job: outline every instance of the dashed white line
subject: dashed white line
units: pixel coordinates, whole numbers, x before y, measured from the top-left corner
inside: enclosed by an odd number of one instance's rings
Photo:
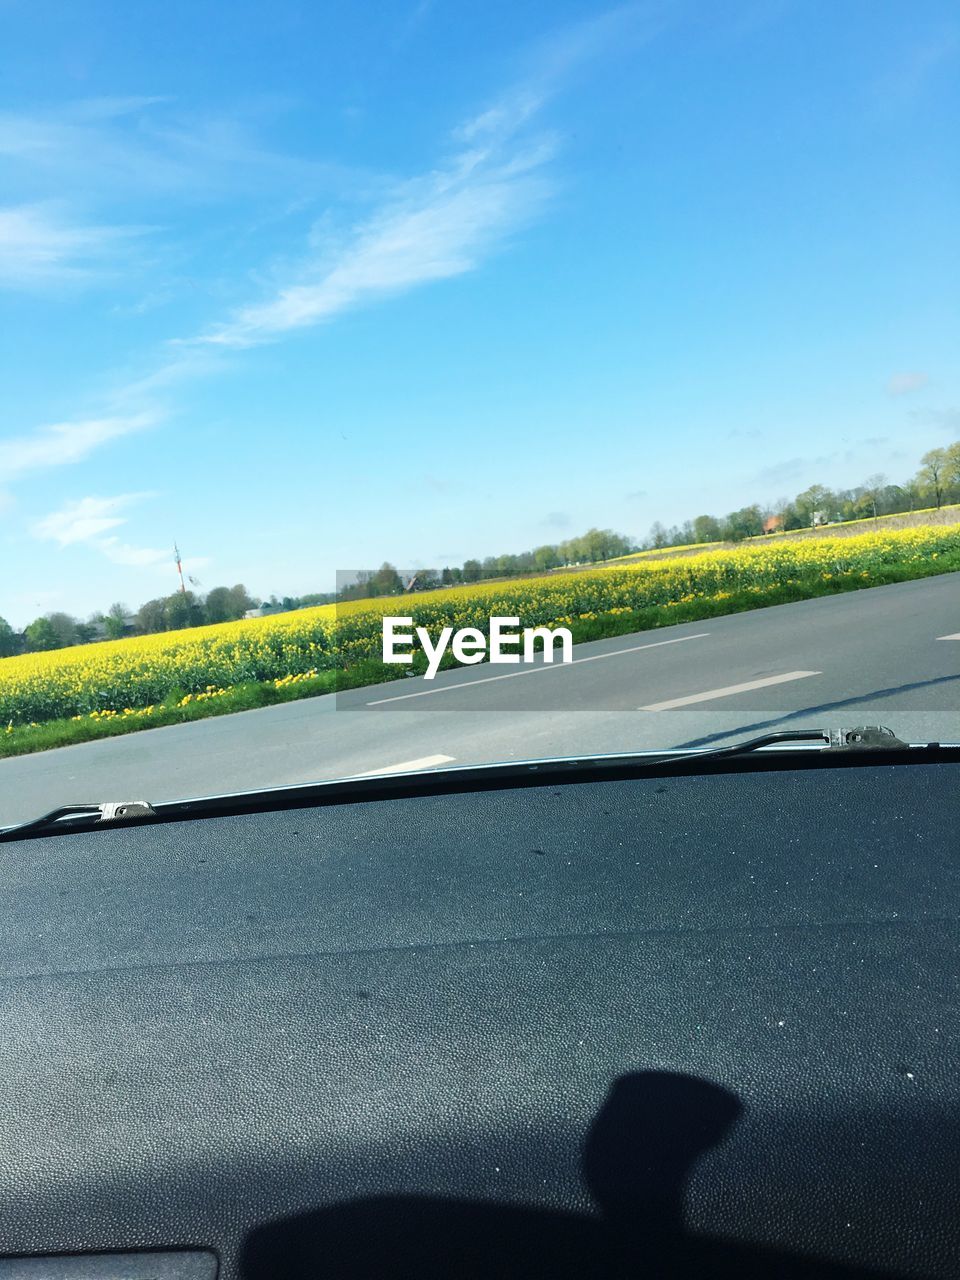
[[[397,773],[418,771],[437,767],[443,764],[452,762],[455,758],[447,755],[438,754],[367,771],[352,776],[359,777],[370,777]]]
[[[960,632],[956,633],[950,634],[943,636],[937,638],[940,640],[960,640]]]
[[[522,670],[478,679],[443,685],[436,688],[423,690],[403,695],[379,699],[367,703],[366,706],[375,706],[390,702],[405,700],[456,690],[461,690],[492,682],[549,671],[565,669],[573,665],[596,661],[631,653],[675,644],[699,638],[705,638],[710,633],[698,633],[689,635],[574,659],[571,663],[542,664]]]
[[[740,683],[642,706],[638,710],[657,712],[686,706],[710,700],[722,698],[745,692],[823,674],[816,671],[794,671],[777,675]]]

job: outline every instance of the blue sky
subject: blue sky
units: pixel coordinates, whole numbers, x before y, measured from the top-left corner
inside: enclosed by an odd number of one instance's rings
[[[245,3],[0,0],[0,539],[5,553],[0,613],[18,626],[52,608],[84,615],[120,599],[131,606],[174,589],[173,538],[202,588],[243,580],[255,594],[331,589],[336,569],[451,562],[558,540],[597,524],[642,537],[651,525],[793,494],[814,481],[846,486],[880,470],[897,480],[913,473],[923,450],[959,437],[960,20],[954,3],[756,0],[602,6],[579,3]]]

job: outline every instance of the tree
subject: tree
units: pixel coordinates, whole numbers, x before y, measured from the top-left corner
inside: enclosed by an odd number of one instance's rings
[[[475,559],[469,559],[464,562],[463,569],[463,578],[464,582],[475,582],[480,580],[482,573],[482,567],[479,561]]]
[[[649,539],[653,548],[659,549],[667,546],[667,531],[660,521],[656,521],[651,527],[649,535]]]
[[[193,591],[182,592],[178,591],[167,597],[164,603],[165,607],[165,619],[166,629],[175,630],[199,625],[203,618],[202,608]]]
[[[206,622],[214,624],[234,620],[239,616],[236,612],[236,606],[231,588],[224,586],[214,587],[207,595],[204,604],[204,611]]]
[[[799,510],[795,502],[785,502],[782,507],[783,523],[783,529],[786,531],[796,530],[805,527],[806,521],[806,513]]]
[[[532,554],[533,568],[538,571],[545,572],[557,567],[561,564],[561,558],[556,545],[545,544],[534,549]]]
[[[370,593],[374,596],[385,596],[403,594],[403,582],[396,568],[388,562],[384,562],[379,569],[372,576],[370,582]]]
[[[24,635],[28,651],[34,652],[55,650],[59,647],[56,632],[48,617],[41,617],[29,624],[25,629]]]
[[[868,478],[863,487],[861,495],[864,503],[868,505],[874,518],[883,513],[883,494],[887,487],[887,479],[885,475],[878,473]]]
[[[751,505],[729,514],[724,521],[724,532],[727,539],[731,541],[740,541],[746,538],[760,535],[763,531],[763,518],[759,506]]]
[[[719,520],[709,515],[699,515],[693,521],[693,542],[698,543],[714,542],[721,540],[721,529]]]
[[[142,634],[152,634],[166,630],[166,608],[164,599],[152,599],[141,605],[136,616],[136,629]]]
[[[814,484],[796,497],[794,504],[804,526],[809,526],[813,524],[814,512],[821,511],[831,512],[835,502],[834,495],[824,485]]]
[[[934,496],[936,507],[938,511],[942,504],[944,489],[948,479],[950,466],[950,458],[946,449],[942,448],[933,448],[923,455],[917,479],[923,489]]]
[[[433,569],[418,569],[413,572],[412,581],[414,584],[413,589],[418,591],[433,589],[439,585],[439,576]]]
[[[112,639],[121,638],[126,632],[128,611],[126,605],[120,602],[115,602],[110,607],[103,620],[107,636]]]
[[[11,656],[17,652],[19,647],[16,633],[11,626],[4,618],[0,617],[0,657],[4,657]]]
[[[256,607],[256,603],[242,583],[237,583],[229,589],[230,601],[231,619],[241,619],[247,611]]]
[[[56,648],[65,648],[73,645],[77,642],[76,621],[71,615],[64,612],[52,612],[46,615],[56,637]]]

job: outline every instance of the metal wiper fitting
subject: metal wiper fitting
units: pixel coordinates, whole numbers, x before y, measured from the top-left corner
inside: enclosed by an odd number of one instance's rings
[[[845,751],[907,749],[909,744],[900,739],[893,731],[886,727],[878,726],[861,726],[848,729],[829,730],[830,740],[827,751]]]

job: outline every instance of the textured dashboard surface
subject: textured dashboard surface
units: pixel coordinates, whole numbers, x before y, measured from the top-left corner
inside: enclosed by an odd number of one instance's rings
[[[619,1274],[960,1275],[960,767],[944,765],[621,781],[367,803],[75,835],[3,845],[0,867],[0,1255],[178,1248],[214,1248],[225,1276]]]

